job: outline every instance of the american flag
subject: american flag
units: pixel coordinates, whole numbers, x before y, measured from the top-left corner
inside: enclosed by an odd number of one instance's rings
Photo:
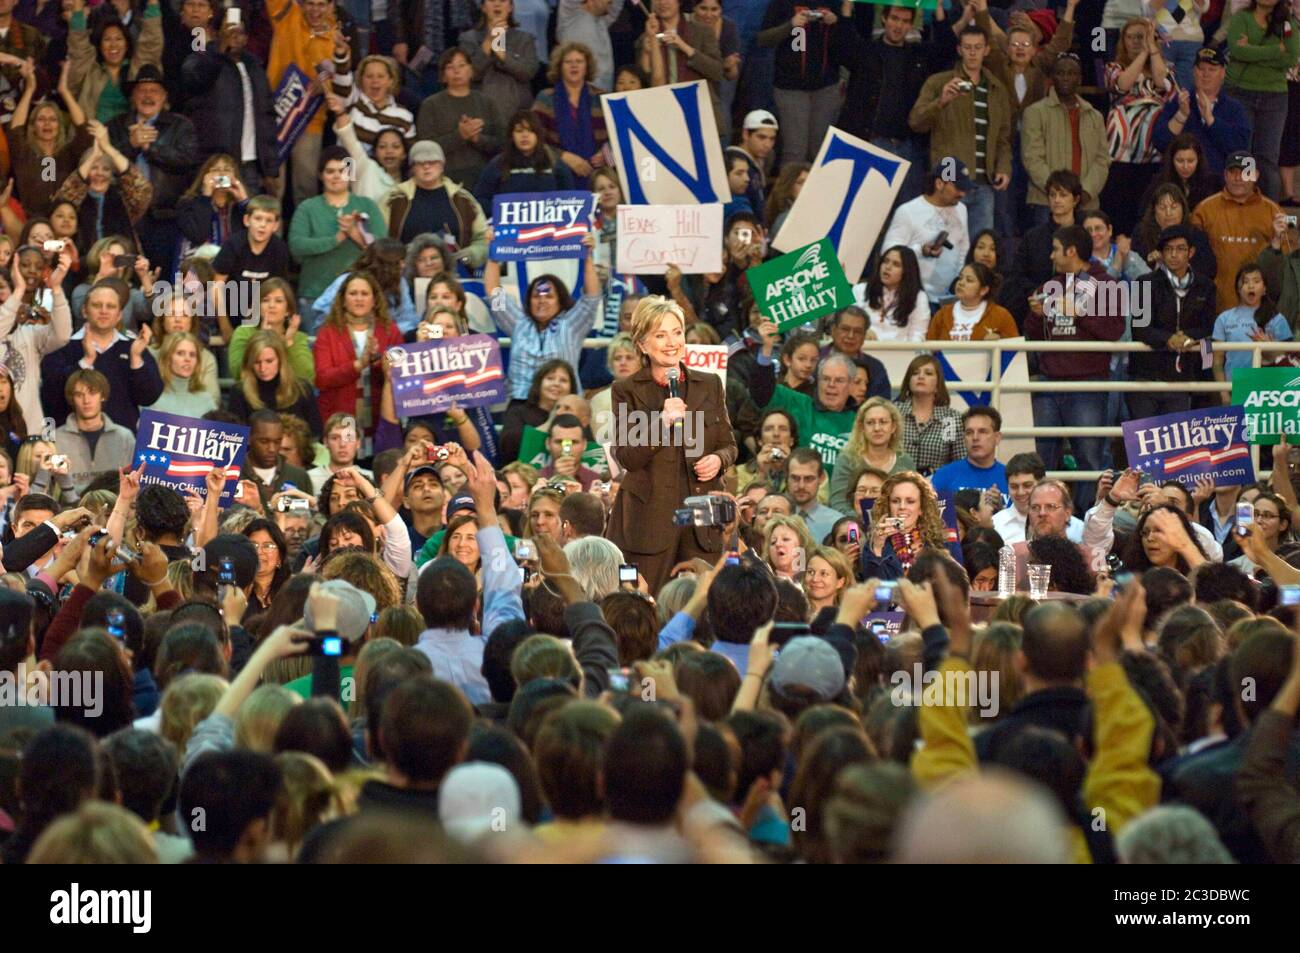
[[[1249,448],[1243,443],[1237,443],[1220,450],[1213,451],[1203,448],[1187,451],[1167,458],[1164,462],[1164,472],[1168,474],[1197,465],[1214,465],[1231,459],[1248,458],[1250,454]]]
[[[584,236],[589,232],[586,224],[576,224],[568,227],[559,227],[551,225],[519,230],[514,241],[521,243],[529,243],[546,239],[558,240],[568,238]]]
[[[433,394],[451,387],[458,386],[470,387],[488,380],[503,378],[503,373],[500,367],[491,367],[477,374],[468,375],[463,373],[457,373],[435,379],[423,380],[395,381],[394,388],[399,391],[415,389],[425,394]]]
[[[195,477],[204,478],[214,466],[213,462],[188,458],[177,458],[162,452],[151,451],[138,454],[136,463],[144,463],[149,470],[162,468],[167,476],[180,477]],[[225,467],[226,480],[237,479],[240,473],[239,467]]]

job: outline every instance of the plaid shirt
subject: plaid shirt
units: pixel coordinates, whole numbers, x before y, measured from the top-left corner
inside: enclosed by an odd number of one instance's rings
[[[536,370],[549,359],[560,358],[568,362],[576,378],[584,340],[592,329],[603,305],[603,297],[583,295],[570,309],[556,316],[543,330],[539,331],[535,322],[525,314],[518,302],[506,295],[493,295],[494,302],[499,301],[502,306],[492,306],[492,316],[501,332],[511,336],[507,385],[509,399],[527,399]]]
[[[961,415],[951,407],[935,407],[929,421],[923,425],[919,425],[912,413],[911,401],[903,401],[897,406],[903,419],[903,449],[915,462],[918,472],[928,477],[936,468],[966,457],[966,449],[962,432]]]

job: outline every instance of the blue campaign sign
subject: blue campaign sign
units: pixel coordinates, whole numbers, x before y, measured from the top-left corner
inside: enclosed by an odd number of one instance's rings
[[[602,96],[601,103],[627,205],[681,205],[727,203],[731,197],[707,83],[698,81]]]
[[[248,445],[249,428],[241,425],[221,423],[150,410],[143,410],[140,417],[134,454],[135,465],[145,464],[142,482],[168,486],[183,492],[186,487],[196,488],[201,495],[206,496],[206,476],[215,467],[224,468],[226,479],[220,502],[223,507],[231,503]]]
[[[1157,482],[1176,480],[1190,487],[1200,475],[1208,475],[1219,485],[1245,485],[1254,483],[1256,479],[1249,447],[1246,441],[1243,407],[1229,406],[1163,415],[1124,423],[1122,427],[1129,465],[1147,474]]]
[[[277,120],[277,156],[280,162],[284,162],[303,131],[324,102],[324,96],[312,92],[311,80],[298,66],[291,64],[286,67],[280,83],[273,94],[273,106]]]
[[[587,252],[581,241],[591,231],[596,199],[595,194],[585,191],[559,191],[548,193],[524,193],[496,195],[493,202],[493,242],[489,253],[493,260],[508,261],[531,259],[584,258]]]
[[[388,349],[385,356],[391,370],[397,413],[402,416],[418,416],[443,412],[454,402],[461,408],[492,405],[504,399],[505,383],[499,342],[487,334],[471,334],[444,341],[435,340],[406,344]]]

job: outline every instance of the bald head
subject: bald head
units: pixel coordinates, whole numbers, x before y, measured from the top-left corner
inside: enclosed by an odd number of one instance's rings
[[[1071,604],[1060,602],[1047,602],[1033,608],[1025,617],[1021,652],[1024,658],[1026,674],[1046,683],[1076,683],[1084,677],[1090,644],[1087,624],[1084,618]]]
[[[1070,863],[1071,855],[1066,826],[1068,821],[1052,797],[1042,789],[1005,772],[993,770],[961,778],[915,804],[904,817],[896,845],[895,860],[902,863],[941,864],[1023,864]]]

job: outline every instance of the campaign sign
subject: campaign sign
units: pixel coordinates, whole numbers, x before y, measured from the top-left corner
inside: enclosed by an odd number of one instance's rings
[[[1196,410],[1125,422],[1122,426],[1127,456],[1131,466],[1149,475],[1156,482],[1176,480],[1190,487],[1198,476],[1208,475],[1219,485],[1247,485],[1256,481],[1253,464],[1246,440],[1243,408],[1238,405],[1204,410]]]
[[[828,239],[823,239],[773,260],[747,269],[745,276],[762,314],[777,324],[780,332],[810,322],[854,303],[853,291]]]
[[[888,217],[911,163],[832,126],[827,132],[805,184],[773,242],[777,251],[790,252],[827,237],[851,283],[860,279],[871,251]]]
[[[704,345],[687,343],[686,348],[685,364],[689,368],[718,375],[721,379],[725,390],[730,348],[726,345]]]
[[[277,121],[276,144],[278,161],[284,162],[304,130],[324,102],[322,95],[312,93],[312,82],[298,66],[290,64],[286,68],[273,96],[273,105]]]
[[[392,386],[398,415],[410,417],[444,412],[454,402],[461,408],[492,405],[504,399],[505,384],[499,343],[487,334],[471,334],[451,339],[417,342],[389,348],[385,354],[392,376]]]
[[[726,203],[731,197],[708,84],[702,80],[633,91],[608,93],[599,97],[624,196],[630,205],[661,205]]]
[[[1245,416],[1245,438],[1248,443],[1271,445],[1278,443],[1280,436],[1285,435],[1291,443],[1300,433],[1300,371],[1292,366],[1254,369],[1239,368],[1232,372],[1232,404],[1242,406]]]
[[[136,467],[143,463],[145,467],[141,483],[164,485],[182,492],[190,486],[206,497],[206,477],[214,467],[225,468],[226,481],[219,504],[224,507],[232,502],[249,440],[249,428],[243,425],[220,423],[146,409],[141,411],[133,459]]]
[[[865,628],[882,642],[886,642],[900,634],[906,613],[901,611],[874,611],[869,613],[863,618],[862,623]]]
[[[559,191],[550,193],[527,193],[496,195],[493,201],[493,242],[489,253],[494,261],[511,261],[534,259],[585,258],[587,252],[581,241],[590,232],[595,206],[594,193],[583,191]]]
[[[713,203],[704,205],[665,205],[649,206],[619,205],[618,210],[618,247],[617,270],[625,274],[665,274],[670,265],[675,265],[684,275],[722,272],[723,205]]]

